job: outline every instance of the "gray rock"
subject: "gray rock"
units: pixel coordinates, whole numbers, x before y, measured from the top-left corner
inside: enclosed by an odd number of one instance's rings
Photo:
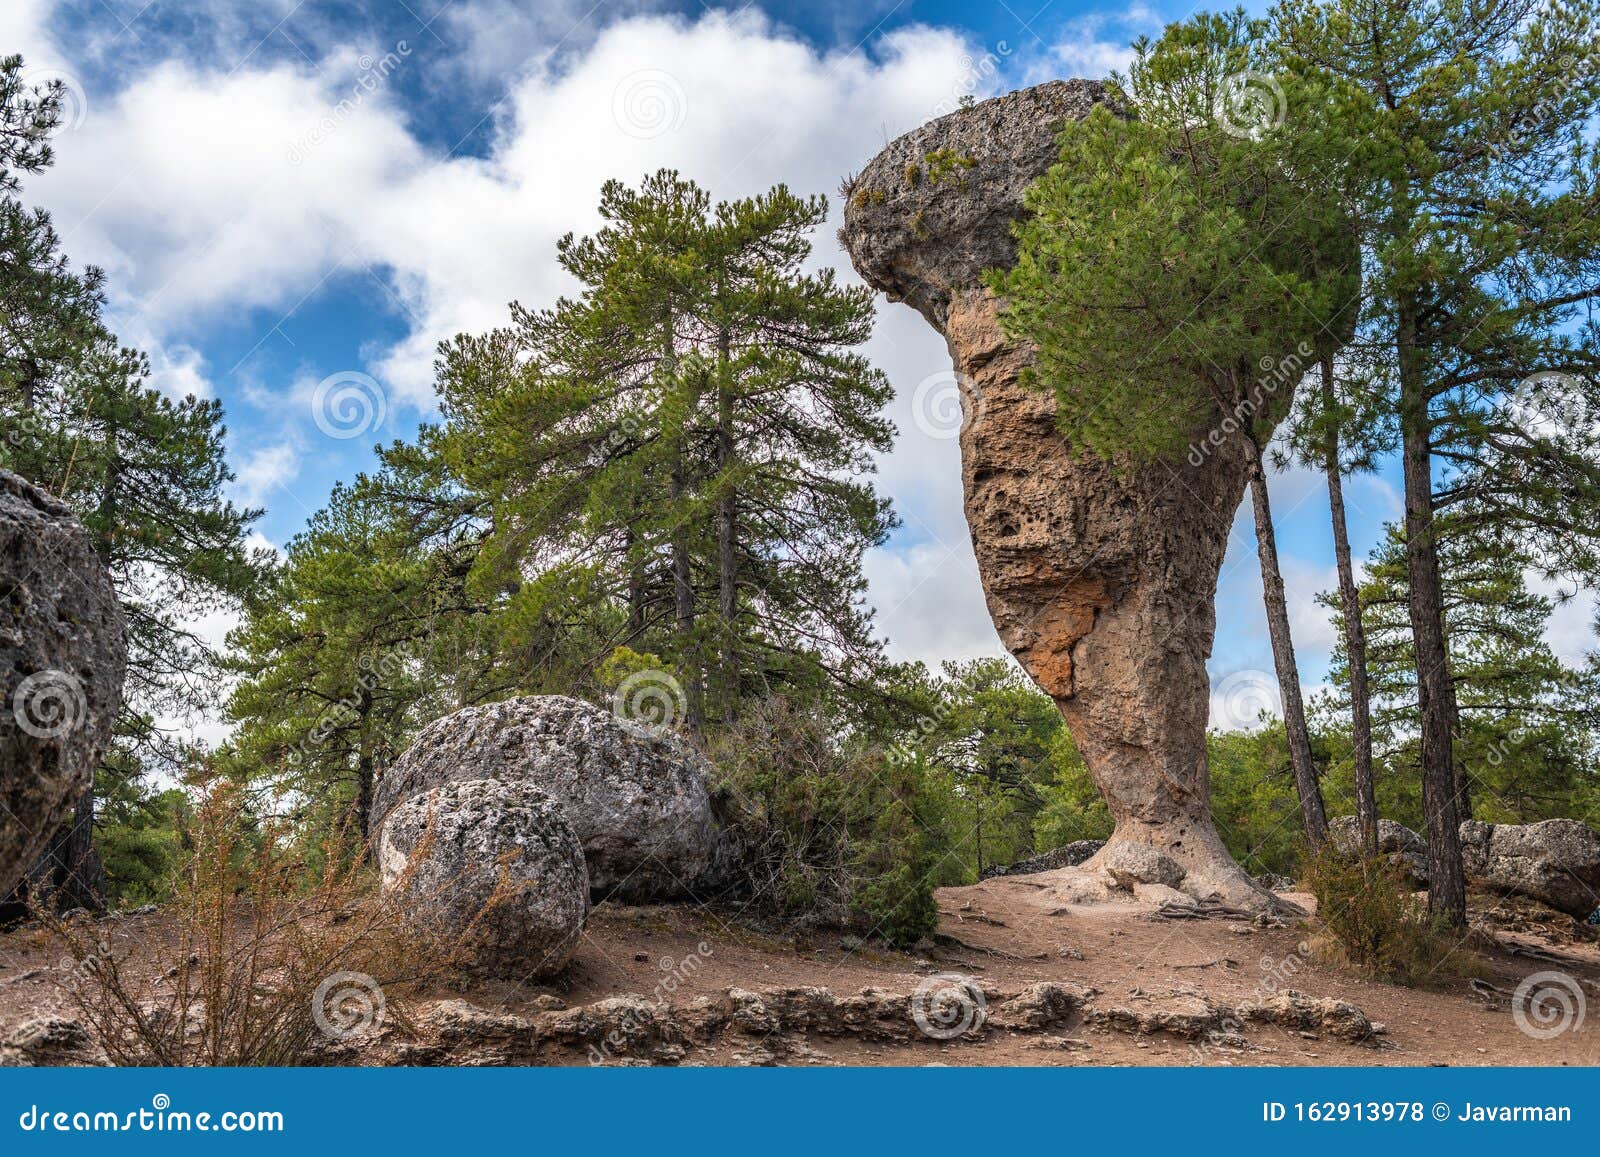
[[[535,784],[561,803],[585,851],[593,898],[638,901],[692,895],[694,882],[711,866],[715,844],[706,760],[672,733],[622,719],[593,704],[565,696],[539,696],[514,699],[456,712],[430,723],[376,786],[373,830],[380,831],[389,813],[405,799],[445,783],[474,779],[492,779]]]
[[[1100,851],[1106,845],[1104,840],[1082,840],[1069,843],[1046,853],[1008,865],[993,865],[984,869],[979,879],[988,879],[996,877],[1035,874],[1060,868],[1078,866]]]
[[[111,1064],[106,1054],[82,1022],[53,1015],[44,1015],[25,1020],[0,1042],[0,1067],[103,1067]]]
[[[1184,880],[1185,869],[1173,859],[1153,846],[1137,842],[1117,841],[1109,844],[1096,856],[1091,866],[1108,874],[1118,887],[1131,890],[1138,884],[1154,884],[1174,888]]]
[[[1526,895],[1581,919],[1600,905],[1600,834],[1575,819],[1555,819],[1527,825],[1491,824],[1468,820],[1460,826],[1465,872],[1473,882],[1488,889]]]
[[[391,813],[381,835],[378,858],[386,892],[402,892],[407,910],[427,932],[452,945],[465,935],[477,972],[517,980],[558,972],[572,956],[589,909],[589,883],[581,846],[559,803],[529,783],[473,780],[447,784],[407,800]]]
[[[866,281],[885,290],[891,301],[905,301],[942,330],[952,292],[978,283],[985,270],[1012,265],[1016,253],[1010,229],[1019,214],[1025,189],[1059,158],[1056,133],[1062,121],[1081,119],[1106,98],[1104,82],[1078,79],[1054,81],[990,99],[920,126],[891,142],[847,189],[849,201],[840,239]],[[942,175],[931,171],[930,158],[944,158],[952,170]]]
[[[126,651],[123,616],[115,593],[87,533],[64,504],[15,475],[0,470],[0,896],[10,892],[56,832],[75,799],[89,784],[120,710]]]
[[[1378,853],[1399,864],[1404,870],[1410,883],[1418,887],[1426,887],[1428,882],[1427,847],[1425,839],[1414,831],[1395,821],[1380,818],[1377,823]],[[1353,816],[1340,816],[1329,822],[1329,836],[1336,849],[1347,855],[1356,855],[1360,848],[1360,830],[1358,817]]]

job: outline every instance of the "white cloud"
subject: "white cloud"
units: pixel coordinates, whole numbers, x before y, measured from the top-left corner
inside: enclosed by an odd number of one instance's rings
[[[82,126],[60,139],[58,165],[29,188],[54,213],[72,257],[107,268],[119,329],[153,351],[160,386],[170,393],[210,393],[208,374],[282,425],[249,431],[235,458],[241,501],[280,505],[316,432],[303,379],[360,367],[380,379],[390,408],[432,409],[432,348],[441,337],[503,323],[508,300],[542,305],[571,287],[553,260],[558,237],[594,228],[599,186],[671,165],[723,198],[751,194],[781,181],[802,192],[829,192],[889,140],[952,105],[962,92],[998,83],[981,54],[954,32],[912,26],[877,39],[872,52],[823,52],[758,15],[634,16],[605,27],[579,52],[545,52],[540,41],[559,22],[551,11],[503,31],[501,0],[484,0],[448,18],[480,46],[500,30],[509,88],[495,115],[487,157],[453,156],[420,145],[386,84],[364,85],[360,60],[344,49],[326,54],[317,67],[262,60],[230,73],[187,57],[164,60],[133,76],[120,92],[95,102]],[[960,503],[959,458],[954,442],[929,438],[909,420],[909,387],[949,364],[938,336],[904,307],[887,307],[868,352],[904,391],[893,410],[903,433],[881,477],[911,523],[894,550],[876,553],[869,566],[881,625],[901,654],[927,659],[999,651],[984,608]],[[209,326],[314,307],[316,293],[338,277],[374,278],[410,324],[400,341],[369,351],[369,365],[305,367],[293,382],[262,382],[251,366],[206,366],[191,346]],[[833,221],[817,234],[817,261],[853,272],[833,242]],[[419,57],[405,55],[395,68],[423,67]]]
[[[247,507],[264,506],[280,497],[279,491],[296,476],[299,470],[301,455],[299,449],[289,442],[280,442],[256,449],[236,458],[235,467],[236,480],[233,485],[235,498]]]

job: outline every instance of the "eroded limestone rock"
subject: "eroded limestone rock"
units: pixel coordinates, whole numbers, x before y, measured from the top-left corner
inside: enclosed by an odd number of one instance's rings
[[[706,760],[674,734],[620,718],[601,707],[567,696],[529,696],[461,710],[431,722],[376,786],[373,831],[380,831],[391,811],[405,799],[449,782],[482,779],[532,783],[561,803],[583,846],[595,902],[609,898],[632,902],[692,895],[695,882],[712,867],[717,846]]]
[[[992,99],[930,122],[892,142],[853,182],[840,237],[863,278],[894,300],[911,304],[945,337],[960,383],[967,420],[961,434],[965,507],[989,608],[1002,640],[1058,705],[1117,823],[1109,846],[1082,869],[1089,873],[1119,844],[1149,844],[1183,867],[1182,891],[1263,910],[1279,904],[1232,861],[1210,820],[1205,741],[1210,696],[1206,665],[1214,634],[1213,596],[1231,525],[1251,467],[1240,439],[1225,439],[1212,451],[1132,468],[1068,449],[1057,427],[1053,396],[1019,385],[1019,374],[1034,361],[1031,347],[1010,343],[999,328],[999,302],[980,285],[983,271],[1014,260],[1010,225],[1022,213],[1022,191],[1055,161],[1057,128],[1106,98],[1097,81],[1057,81]],[[936,182],[926,176],[932,156],[949,175]]]
[[[589,882],[582,848],[560,805],[537,787],[523,782],[471,780],[450,783],[411,798],[394,809],[383,829],[377,858],[386,890],[403,894],[407,911],[422,929],[450,947],[464,940],[474,968],[484,974],[514,980],[553,974],[569,962],[589,911]]]
[[[95,765],[110,736],[120,708],[126,653],[124,621],[118,600],[88,534],[64,504],[14,474],[0,470],[0,898],[11,892],[51,839],[81,792],[91,784]]]
[[[1600,907],[1600,833],[1574,819],[1554,819],[1528,825],[1490,824],[1468,820],[1460,828],[1465,871],[1472,882],[1493,891],[1526,895],[1576,917],[1583,917]]]

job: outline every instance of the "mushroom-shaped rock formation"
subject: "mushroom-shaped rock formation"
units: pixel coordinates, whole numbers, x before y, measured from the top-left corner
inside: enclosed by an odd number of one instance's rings
[[[0,470],[0,898],[12,890],[47,845],[78,796],[91,784],[96,763],[109,739],[121,705],[126,652],[124,619],[115,592],[88,534],[63,503],[14,474]]]
[[[1023,213],[1023,191],[1058,158],[1057,133],[1066,120],[1084,117],[1105,95],[1099,82],[1056,81],[994,98],[930,122],[890,143],[850,185],[840,238],[861,275],[874,287],[916,308],[945,338],[956,369],[966,419],[960,440],[966,512],[990,612],[1005,645],[1056,703],[1116,821],[1113,839],[1080,870],[1100,879],[1120,844],[1150,844],[1182,869],[1181,891],[1263,911],[1278,904],[1231,859],[1210,818],[1205,737],[1209,700],[1206,662],[1213,642],[1215,588],[1232,521],[1249,478],[1250,461],[1236,438],[1180,460],[1117,466],[1086,451],[1072,451],[1058,431],[1052,394],[1018,384],[1034,352],[1005,338],[999,323],[1000,302],[980,283],[984,270],[1014,262],[1013,222]]]

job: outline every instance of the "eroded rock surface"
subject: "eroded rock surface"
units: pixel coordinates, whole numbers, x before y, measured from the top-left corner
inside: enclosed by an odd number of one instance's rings
[[[1213,641],[1215,588],[1233,517],[1248,481],[1249,463],[1240,439],[1226,439],[1211,452],[1131,467],[1070,451],[1057,428],[1053,396],[1018,384],[1034,353],[1005,339],[999,324],[999,302],[980,285],[982,272],[1015,259],[1009,226],[1022,213],[1022,191],[1057,159],[1056,132],[1065,120],[1084,117],[1105,96],[1096,81],[1057,81],[999,97],[935,120],[892,142],[852,183],[840,237],[862,276],[892,299],[912,305],[945,337],[960,383],[967,420],[961,434],[965,507],[988,604],[1002,641],[1058,705],[1117,823],[1104,857],[1119,843],[1150,844],[1183,867],[1182,891],[1264,910],[1278,904],[1229,857],[1210,819],[1204,735],[1210,706],[1206,661]]]
[[[86,530],[72,516],[67,506],[14,474],[0,470],[0,897],[10,892],[46,846],[79,795],[92,781],[94,767],[111,735],[120,707],[126,657],[124,623],[118,600]]]
[[[1460,828],[1465,871],[1472,882],[1490,890],[1529,896],[1572,916],[1583,917],[1600,908],[1600,833],[1575,819],[1554,819],[1527,825],[1491,824],[1467,820]]]
[[[697,879],[711,867],[716,843],[705,759],[672,733],[622,719],[595,705],[567,696],[532,696],[456,711],[429,724],[376,786],[373,831],[380,831],[391,811],[404,800],[445,783],[481,779],[535,784],[561,804],[584,848],[593,898],[634,902],[688,895]]]
[[[553,974],[569,962],[589,910],[589,882],[582,848],[559,803],[530,783],[487,780],[452,782],[406,800],[391,813],[381,835],[378,860],[386,890],[402,892],[408,913],[446,946],[464,942],[479,973],[514,980]]]
[[[548,1062],[579,1051],[593,1064],[679,1064],[706,1047],[735,1045],[735,1064],[813,1063],[820,1055],[806,1042],[840,1037],[891,1045],[982,1041],[993,1034],[1043,1034],[1059,1028],[1168,1037],[1238,1049],[1252,1047],[1244,1032],[1252,1022],[1323,1033],[1353,1044],[1376,1045],[1385,1030],[1348,1003],[1290,992],[1237,1008],[1193,992],[1146,993],[1136,990],[1121,1000],[1104,999],[1097,989],[1067,982],[1043,981],[1009,992],[988,981],[969,981],[954,1016],[935,1020],[926,985],[910,993],[870,987],[845,995],[817,986],[737,988],[683,1002],[655,1002],[638,995],[615,996],[587,1005],[522,1016],[484,1009],[461,1000],[439,1001],[416,1018],[422,1040],[402,1047],[394,1059],[401,1064],[508,1064]],[[1044,1037],[1042,1043],[1062,1048],[1060,1038]]]
[[[1421,835],[1396,821],[1380,818],[1377,822],[1377,842],[1379,854],[1398,864],[1404,871],[1409,881],[1419,888],[1428,886],[1427,843]],[[1340,816],[1329,822],[1329,835],[1335,847],[1345,855],[1355,855],[1360,849],[1360,824],[1356,816]]]

